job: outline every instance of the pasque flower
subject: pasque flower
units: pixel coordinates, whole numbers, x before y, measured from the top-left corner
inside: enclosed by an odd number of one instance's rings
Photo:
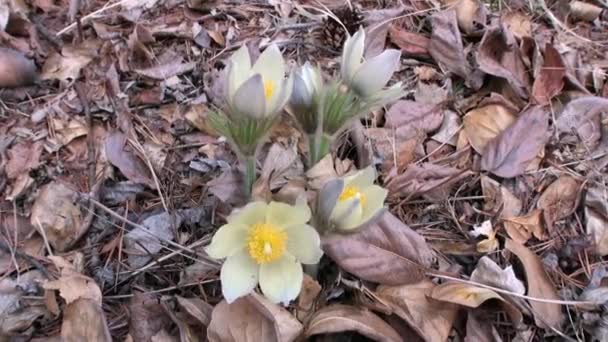
[[[302,264],[317,264],[322,255],[319,236],[316,230],[306,223],[311,219],[311,211],[305,203],[294,206],[278,202],[253,202],[233,212],[228,218],[226,224],[219,228],[206,250],[209,256],[217,259],[226,258],[221,270],[221,281],[224,298],[229,303],[252,292],[258,283],[264,295],[273,302],[286,304],[297,297],[300,291],[303,278]]]
[[[323,91],[323,79],[320,71],[317,67],[313,67],[309,62],[307,62],[297,70],[294,76],[293,89],[289,103],[289,110],[301,126],[305,133],[309,134],[314,134],[319,124],[319,103],[321,94]]]

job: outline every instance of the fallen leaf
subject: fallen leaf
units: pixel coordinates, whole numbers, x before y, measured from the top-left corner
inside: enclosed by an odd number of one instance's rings
[[[185,267],[181,270],[180,276],[179,285],[183,285],[205,280],[217,273],[221,269],[219,264],[204,263],[200,261],[198,261],[193,264]]]
[[[593,4],[581,1],[573,1],[569,3],[570,13],[573,19],[576,19],[591,22],[598,18],[604,10],[603,8]]]
[[[57,52],[52,52],[43,65],[41,77],[45,80],[52,79],[56,79],[62,81],[74,80],[78,79],[81,70],[89,64],[98,54],[97,52],[100,42],[93,40],[87,40],[82,45],[78,46],[68,45],[64,45],[61,51],[61,54]]]
[[[63,312],[63,320],[61,328],[61,333],[62,341],[69,342],[92,341],[112,341],[106,318],[101,306],[101,301],[91,300],[93,299],[80,298],[71,303],[66,306]]]
[[[46,235],[50,245],[60,251],[65,251],[80,238],[83,232],[81,225],[83,219],[79,208],[75,203],[76,193],[61,182],[51,182],[41,188],[32,208],[30,222],[38,230],[43,230],[42,234]]]
[[[599,143],[601,136],[601,112],[608,113],[608,99],[594,96],[585,96],[570,101],[557,116],[556,127],[561,133],[572,134],[574,131],[583,142],[587,148],[592,149]]]
[[[211,180],[206,184],[210,193],[214,195],[224,203],[236,205],[242,202],[244,197],[243,193],[242,176],[237,170],[231,169],[223,171],[218,177]]]
[[[492,225],[491,221],[487,220],[480,225],[474,225],[472,230],[469,234],[475,237],[486,236],[487,239],[482,240],[477,243],[476,248],[477,252],[484,253],[489,253],[494,251],[498,249],[499,243],[496,237],[496,233]]]
[[[40,235],[36,234],[36,228],[30,222],[28,218],[8,212],[4,214],[0,214],[0,226],[7,232],[11,232],[9,235],[17,250],[22,252],[35,258],[43,257],[45,252],[44,243]],[[15,263],[10,251],[5,250],[0,250],[0,275],[5,275],[15,270]],[[26,260],[21,260],[17,259],[18,265],[22,270],[30,266]]]
[[[550,233],[552,231],[554,222],[565,218],[572,214],[578,204],[578,200],[580,193],[580,182],[568,175],[563,175],[548,186],[538,199],[537,206],[538,208],[543,210],[543,215],[549,231]]]
[[[483,82],[483,74],[477,71],[472,69],[468,62],[465,54],[461,36],[458,26],[456,12],[454,9],[437,12],[431,16],[431,26],[433,29],[428,50],[433,59],[438,62],[441,67],[463,78],[467,86],[474,89],[479,89]]]
[[[394,286],[379,286],[375,294],[394,311],[392,312],[400,317],[426,341],[447,341],[459,308],[456,305],[439,302],[427,297],[427,294],[437,285],[426,279],[414,284]]]
[[[83,275],[75,272],[67,272],[58,279],[44,283],[44,288],[48,290],[58,290],[61,297],[65,300],[68,305],[73,303],[81,299],[90,300],[99,305],[101,305],[102,297],[101,291],[98,286],[92,278]]]
[[[487,18],[487,10],[484,3],[478,0],[447,0],[444,4],[455,8],[459,26],[464,32],[469,34],[485,26]]]
[[[256,294],[240,298],[229,305],[225,300],[216,305],[212,313],[211,321],[207,330],[207,335],[210,342],[223,342],[272,341],[283,342],[294,341],[302,330],[302,325],[285,309],[275,304],[270,303],[264,298]]]
[[[162,144],[158,144],[150,141],[146,141],[142,146],[145,154],[148,160],[149,160],[156,172],[162,171],[168,154],[166,150]]]
[[[369,225],[356,233],[348,235],[335,235],[325,237],[322,242],[324,252],[343,269],[365,280],[388,285],[401,285],[420,281],[424,276],[424,269],[430,266],[433,256],[433,252],[421,236],[387,211],[374,223]]]
[[[524,37],[530,37],[532,33],[532,25],[530,17],[526,14],[519,11],[509,11],[502,15],[501,19],[506,28],[510,30],[516,38],[522,39]]]
[[[302,286],[301,291],[298,297],[298,303],[297,307],[296,316],[300,321],[305,321],[306,318],[314,312],[315,307],[315,303],[318,297],[322,290],[322,288],[320,284],[310,276],[308,274],[304,274]]]
[[[491,172],[498,176],[505,178],[511,178],[523,174],[530,163],[539,153],[543,148],[548,137],[548,114],[544,107],[536,106],[530,108],[522,113],[515,122],[487,144],[482,153],[481,168]]]
[[[191,320],[199,322],[200,325],[204,326],[208,326],[211,320],[211,316],[213,309],[211,305],[202,300],[198,298],[186,298],[179,296],[175,296],[176,300],[179,307],[189,316]]]
[[[492,213],[500,213],[500,218],[506,218],[518,216],[522,209],[522,201],[505,187],[501,185],[496,181],[487,176],[482,175],[480,181],[484,198],[484,205],[483,207],[484,211]]]
[[[322,334],[341,333],[350,331],[354,331],[364,336],[379,342],[393,342],[402,341],[400,335],[389,325],[369,310],[352,306],[339,304],[334,304],[317,311],[308,324],[305,334],[306,337]]]
[[[562,90],[564,86],[564,79],[566,72],[565,65],[559,53],[552,45],[548,44],[545,46],[544,57],[544,61],[540,73],[536,78],[533,84],[532,91],[532,95],[533,97],[539,105],[547,105],[553,97],[557,96]]]
[[[75,117],[68,119],[58,117],[54,117],[49,120],[49,126],[51,126],[55,134],[54,138],[60,146],[58,147],[64,146],[68,144],[73,140],[88,133],[88,128],[87,128],[83,118]]]
[[[503,342],[499,334],[496,329],[491,322],[481,315],[476,315],[473,311],[469,311],[467,317],[466,332],[466,336],[463,342]]]
[[[470,279],[472,281],[507,290],[517,294],[523,295],[525,292],[524,284],[516,277],[511,265],[503,269],[487,256],[483,256],[478,262],[476,267],[471,274]]]
[[[40,159],[44,145],[39,141],[33,142],[23,141],[12,146],[6,153],[8,160],[5,167],[6,177],[9,179],[15,179],[22,174],[26,174],[40,165]]]
[[[396,129],[397,135],[406,139],[415,137],[419,132],[427,133],[439,128],[443,120],[443,111],[440,105],[423,103],[405,100],[400,100],[391,106],[386,115],[386,127]]]
[[[177,342],[181,340],[177,336],[173,336],[166,331],[165,329],[162,329],[155,334],[155,335],[150,337],[150,342]]]
[[[165,80],[171,77],[180,75],[191,71],[195,68],[196,64],[195,62],[183,63],[178,60],[168,63],[144,69],[135,69],[134,71],[139,74],[156,80]]]
[[[451,186],[455,183],[473,174],[471,171],[458,169],[453,167],[445,166],[429,163],[424,163],[420,165],[416,164],[410,164],[402,174],[392,174],[388,175],[385,183],[386,187],[389,191],[389,197],[394,196],[406,196],[410,198],[417,196],[422,196],[430,200],[442,200],[449,197]]]
[[[485,148],[487,144],[516,121],[517,117],[511,108],[497,104],[491,104],[471,110],[463,117],[463,127],[469,142],[476,151],[481,154]]]
[[[556,289],[546,272],[543,264],[539,257],[526,247],[510,239],[506,239],[505,244],[505,248],[515,254],[522,263],[526,274],[528,290],[528,296],[545,299],[554,300],[560,300]],[[559,329],[564,319],[561,306],[562,305],[558,304],[534,301],[530,301],[534,316],[536,325],[544,328],[553,327]]]
[[[458,134],[462,128],[462,120],[459,115],[455,112],[447,109],[444,113],[443,121],[438,131],[430,138],[441,143],[456,146],[458,137]]]
[[[151,341],[151,338],[159,332],[165,326],[171,322],[170,318],[165,312],[159,302],[159,300],[155,294],[148,294],[137,291],[134,291],[134,295],[129,304],[130,319],[129,326],[129,333],[132,337],[134,341]]]
[[[406,55],[420,57],[425,56],[429,56],[429,51],[430,39],[420,34],[403,30],[399,28],[394,25],[390,25],[389,30],[389,37],[392,42],[400,48],[402,52]]]
[[[0,47],[0,88],[13,88],[31,85],[38,79],[38,75],[35,63],[16,50]]]
[[[115,132],[108,135],[105,140],[105,150],[108,160],[121,171],[122,174],[130,180],[136,182],[144,184],[153,189],[157,188],[153,180],[149,169],[143,161],[139,158],[136,155],[129,145],[127,145],[127,136],[119,132]]]
[[[539,240],[544,240],[547,238],[542,221],[542,210],[536,209],[526,215],[506,218],[503,223],[506,231],[510,238],[517,242],[522,244],[528,241],[533,236]]]
[[[586,229],[586,233],[592,237],[595,243],[595,249],[598,254],[603,256],[608,254],[608,193],[603,187],[595,186],[587,190],[584,202],[585,223]]]
[[[395,166],[398,171],[406,168],[416,157],[415,151],[421,138],[417,137],[405,139],[397,135],[394,129],[373,127],[363,129],[363,143],[368,145],[374,156],[377,156],[382,162],[381,170],[388,173]]]
[[[528,98],[528,96],[531,85],[530,77],[524,64],[519,47],[512,33],[506,27],[502,26],[487,29],[480,43],[477,53],[477,61],[481,70],[488,74],[506,79],[518,95],[523,98]]]

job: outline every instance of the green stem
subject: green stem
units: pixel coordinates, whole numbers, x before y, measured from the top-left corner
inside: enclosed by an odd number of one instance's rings
[[[252,194],[252,187],[256,180],[256,160],[255,156],[246,156],[245,159],[245,180],[244,178],[245,193],[248,198],[250,198]]]
[[[323,133],[317,133],[309,135],[309,168],[311,168],[315,165],[329,153],[329,149],[331,142],[331,138]]]
[[[317,151],[317,158],[318,158],[317,162],[324,158],[329,152],[329,150],[331,142],[331,138],[328,136],[324,134],[320,134]]]

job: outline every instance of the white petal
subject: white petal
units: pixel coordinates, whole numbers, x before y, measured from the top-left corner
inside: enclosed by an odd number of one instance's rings
[[[289,75],[287,79],[282,80],[282,82],[277,86],[277,91],[269,100],[270,105],[269,105],[271,109],[267,111],[267,115],[271,115],[275,114],[281,110],[285,106],[288,101],[292,91],[293,87],[293,76]]]
[[[258,282],[259,266],[253,259],[251,259],[246,251],[242,249],[242,251],[226,259],[222,267],[220,277],[224,297],[229,304],[238,298],[246,295],[252,292]]]
[[[314,264],[318,263],[323,254],[320,245],[320,237],[316,230],[311,226],[303,224],[302,224],[288,226],[286,230],[288,236],[287,245],[287,251],[295,257],[300,262],[304,264]]]
[[[247,225],[239,224],[233,224],[229,223],[220,227],[214,235],[210,244],[204,249],[211,258],[218,259],[229,257],[245,247],[248,229]]]
[[[329,220],[336,225],[339,229],[344,230],[348,230],[359,226],[361,222],[363,211],[360,201],[356,198],[351,199],[337,202],[335,207]]]
[[[284,79],[285,67],[282,55],[276,44],[272,44],[262,52],[252,68],[253,72],[261,74],[264,82],[272,81],[275,87],[279,87]]]
[[[307,223],[311,217],[311,211],[307,204],[293,206],[279,202],[271,202],[268,206],[266,213],[266,222],[270,223],[282,228],[285,228],[290,225]]]
[[[361,65],[361,62],[363,57],[365,37],[365,31],[361,29],[350,38],[349,38],[345,44],[342,58],[341,73],[342,79],[346,81],[346,82],[350,82]]]
[[[256,224],[266,222],[266,218],[267,204],[261,201],[256,201],[248,204],[244,207],[235,210],[231,213],[227,219],[228,223],[239,224],[243,224],[249,227]]]
[[[274,303],[282,303],[286,306],[292,300],[296,298],[300,292],[303,279],[303,272],[301,264],[295,260],[293,256],[286,254],[284,257],[274,262],[261,265],[259,276],[260,287],[266,297]]]
[[[259,74],[255,74],[240,86],[231,100],[234,108],[238,112],[256,118],[262,118],[264,115],[266,107],[266,103],[264,93],[264,87],[262,82],[262,78]]]
[[[313,94],[311,89],[310,89],[301,75],[295,74],[293,81],[293,88],[291,96],[289,101],[291,105],[300,108],[306,108],[310,106],[312,101]]]
[[[229,98],[234,97],[235,92],[250,75],[251,73],[251,63],[248,49],[246,45],[244,45],[239,49],[231,56],[229,68],[229,80],[228,84],[229,88]]]
[[[376,169],[372,166],[368,166],[366,169],[360,170],[354,174],[345,178],[344,181],[345,186],[352,186],[361,189],[369,186],[373,184],[376,177]]]
[[[379,212],[384,206],[384,202],[386,198],[388,191],[382,187],[375,185],[373,185],[363,189],[362,194],[365,198],[365,204],[363,207],[362,219],[362,223],[367,221]]]
[[[352,80],[352,84],[356,91],[365,97],[370,96],[379,91],[386,85],[399,66],[399,63],[401,55],[400,51],[390,49],[370,59],[363,64],[354,75]]]

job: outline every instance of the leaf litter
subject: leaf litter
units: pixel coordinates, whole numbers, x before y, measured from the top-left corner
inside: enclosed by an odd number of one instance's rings
[[[608,191],[605,178],[608,165],[608,86],[606,56],[608,10],[599,2],[512,3],[507,8],[488,1],[319,1],[220,2],[181,1],[63,2],[0,2],[0,210],[0,335],[16,340],[113,341],[327,341],[415,341],[606,340],[607,290],[605,263],[608,252]],[[222,297],[219,265],[203,249],[232,211],[245,203],[242,174],[230,142],[213,131],[208,116],[224,102],[228,58],[242,45],[256,58],[265,47],[277,43],[291,68],[306,61],[320,65],[326,75],[337,73],[345,31],[353,34],[361,24],[368,34],[365,56],[369,58],[390,47],[402,51],[400,65],[391,82],[402,82],[404,90],[397,100],[362,117],[329,148],[332,153],[315,165],[307,165],[308,143],[285,113],[270,134],[254,165],[261,176],[253,188],[256,198],[294,203],[304,198],[314,203],[317,191],[330,180],[371,164],[378,172],[378,183],[389,191],[386,207],[376,222],[353,234],[328,234],[321,238],[325,255],[319,265],[306,270],[299,298],[285,307],[254,293],[229,304]],[[344,24],[331,26],[330,14]]]

